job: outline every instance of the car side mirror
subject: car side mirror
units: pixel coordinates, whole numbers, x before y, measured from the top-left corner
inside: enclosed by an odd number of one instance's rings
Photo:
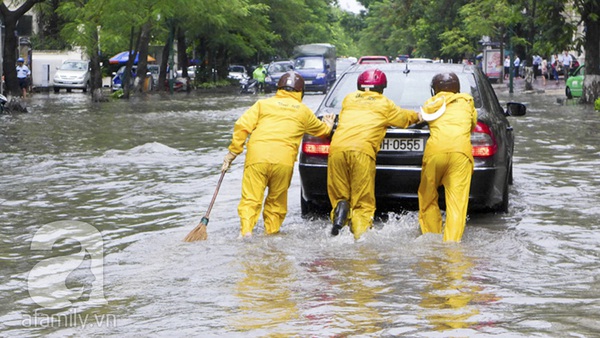
[[[515,102],[511,102],[507,103],[507,109],[505,113],[508,116],[524,116],[526,113],[526,107],[524,104]]]

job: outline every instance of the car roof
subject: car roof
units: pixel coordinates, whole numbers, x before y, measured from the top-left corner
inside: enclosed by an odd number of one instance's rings
[[[473,73],[473,66],[462,64],[440,63],[415,62],[413,63],[392,63],[370,64],[356,64],[348,68],[348,72],[361,72],[368,69],[377,68],[385,72],[386,70],[390,71],[407,70],[436,70],[440,72],[450,72],[461,73],[466,72]]]
[[[327,106],[335,105],[338,108],[341,104],[341,100],[343,96],[356,88],[356,80],[361,73],[369,69],[379,69],[385,73],[388,81],[388,88],[384,94],[403,107],[415,108],[430,96],[430,84],[431,80],[435,74],[453,72],[458,76],[461,82],[461,92],[470,93],[474,98],[476,108],[481,107],[482,103],[481,95],[479,86],[475,86],[475,82],[484,80],[483,76],[476,66],[461,64],[437,63],[386,63],[382,64],[356,64],[348,68],[338,79],[335,86],[324,100],[323,104]],[[393,83],[399,83],[410,84],[411,87],[403,87],[403,95],[396,91],[398,87],[394,90]]]

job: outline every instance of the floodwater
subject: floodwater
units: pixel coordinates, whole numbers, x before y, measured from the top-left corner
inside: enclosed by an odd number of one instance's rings
[[[517,137],[509,213],[471,215],[461,244],[443,244],[437,235],[421,236],[416,212],[394,215],[380,222],[357,243],[346,228],[340,236],[331,238],[326,220],[305,220],[300,217],[299,184],[297,169],[290,188],[288,215],[279,235],[265,237],[260,220],[250,241],[239,240],[238,206],[244,157],[237,158],[224,180],[210,217],[207,242],[183,243],[182,238],[199,223],[212,197],[235,120],[257,99],[253,96],[195,94],[141,98],[96,105],[81,93],[37,94],[28,99],[30,113],[0,117],[0,337],[166,337],[366,337],[370,336],[439,337],[596,337],[600,336],[600,182],[600,114],[590,106],[557,103],[557,95],[532,93],[510,95],[499,91],[500,101],[520,101],[529,105],[526,117],[510,118]],[[305,103],[316,109],[323,95],[306,95]]]

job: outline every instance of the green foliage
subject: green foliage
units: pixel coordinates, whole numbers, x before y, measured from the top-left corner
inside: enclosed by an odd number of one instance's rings
[[[177,28],[185,32],[188,57],[201,60],[199,82],[213,77],[216,69],[219,78],[225,78],[228,64],[237,63],[248,65],[279,59],[289,58],[294,47],[300,44],[322,42],[335,44],[339,56],[359,56],[369,54],[389,55],[408,54],[414,57],[438,57],[457,60],[476,55],[482,48],[479,42],[483,36],[489,36],[493,42],[502,42],[505,47],[511,46],[523,58],[534,52],[544,55],[567,48],[572,42],[573,23],[568,22],[564,14],[566,3],[552,0],[413,0],[409,1],[389,0],[358,0],[368,10],[358,14],[343,11],[337,6],[338,0],[232,0],[225,1],[204,0],[48,0],[44,4],[44,19],[61,23],[61,35],[53,40],[53,36],[34,38],[34,44],[53,46],[63,41],[67,44],[82,46],[89,52],[100,45],[102,55],[108,57],[129,48],[132,28],[136,35],[143,25],[150,25],[150,44],[155,46],[153,55],[158,57],[171,31]],[[596,0],[579,0],[568,6],[576,9]],[[598,18],[597,11],[591,11],[590,18]],[[59,3],[58,11],[51,9]]]
[[[111,98],[115,99],[119,99],[123,97],[124,93],[123,89],[118,89],[111,94]]]
[[[596,111],[600,111],[600,98],[599,98],[595,100],[594,105]]]

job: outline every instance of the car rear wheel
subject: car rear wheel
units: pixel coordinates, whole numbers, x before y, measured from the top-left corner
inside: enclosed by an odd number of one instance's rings
[[[572,99],[573,97],[571,91],[569,87],[566,87],[565,92],[566,95],[568,99]]]
[[[300,194],[301,214],[302,218],[311,218],[315,217],[319,218],[323,217],[324,218],[328,217],[328,212],[330,211],[329,206],[329,202],[327,206],[328,207],[320,206],[310,201],[305,200],[303,196],[302,190]]]
[[[304,199],[302,191],[301,191],[300,195],[301,209],[301,213],[302,217],[305,217],[310,215],[314,213],[314,205],[310,202]]]

